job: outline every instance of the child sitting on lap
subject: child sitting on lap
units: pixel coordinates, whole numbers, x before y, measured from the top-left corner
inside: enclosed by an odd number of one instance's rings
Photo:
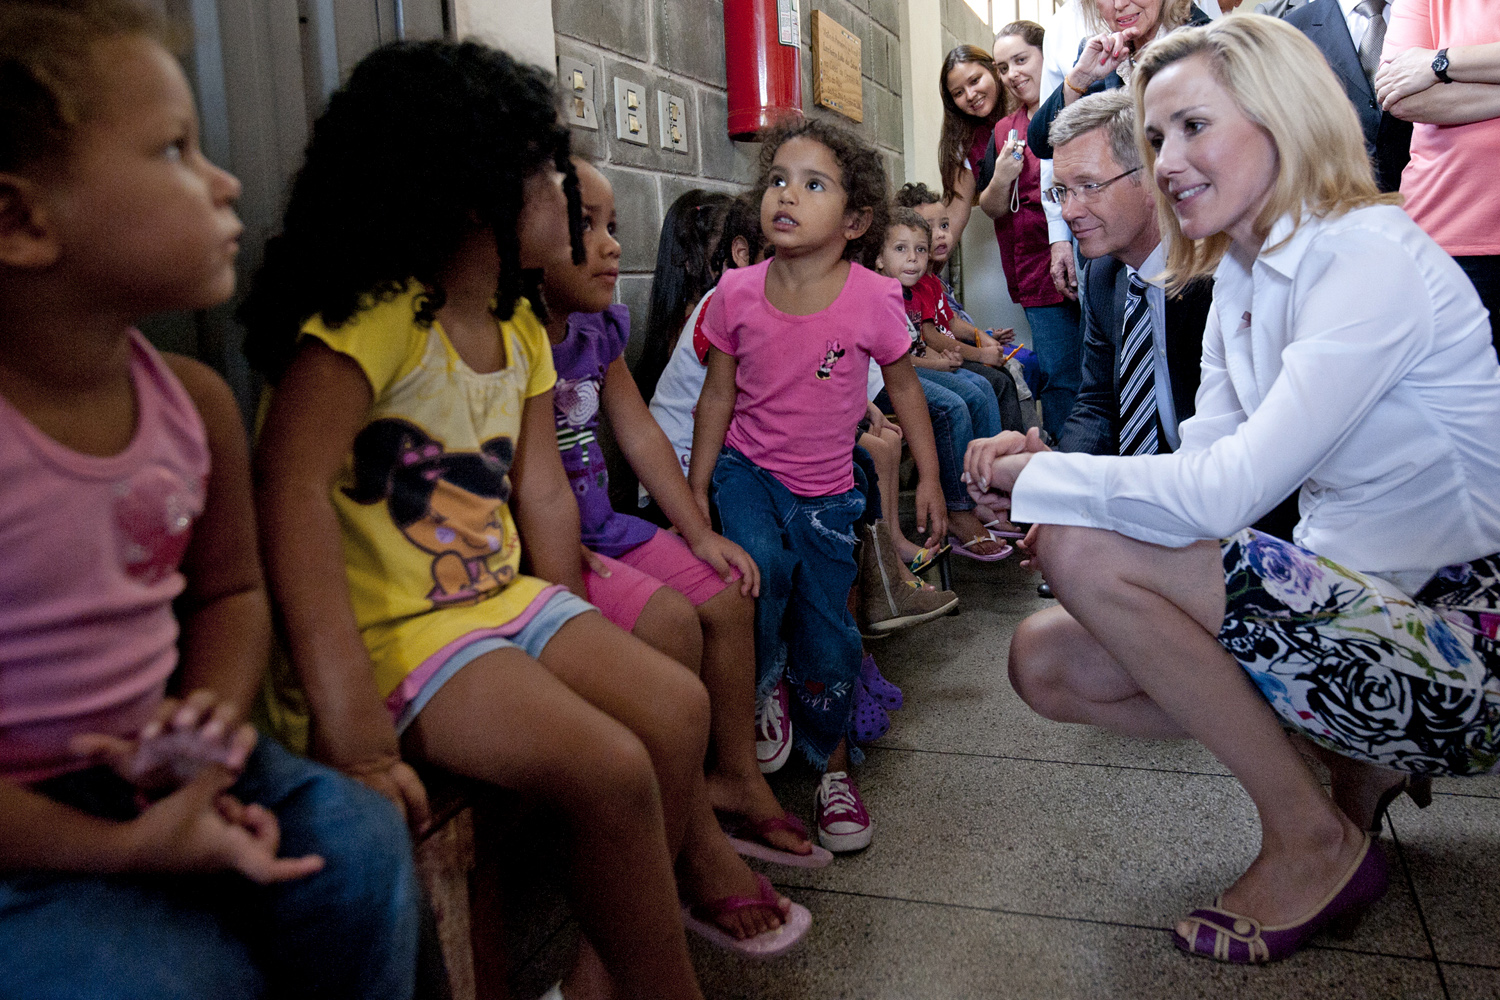
[[[909,331],[912,361],[920,381],[935,434],[942,488],[953,534],[949,536],[958,555],[984,562],[1000,561],[1012,553],[1011,547],[993,537],[975,513],[975,504],[961,479],[964,455],[970,440],[986,437],[985,428],[1000,426],[995,396],[981,377],[960,367],[961,360],[955,351],[932,349],[918,335],[923,315],[913,293],[926,276],[930,229],[924,219],[910,208],[895,208],[876,265],[878,269],[900,281],[906,306],[902,329]],[[883,395],[876,398],[876,406],[889,405]]]
[[[377,794],[327,768],[294,757],[242,721],[265,666],[271,623],[254,536],[244,430],[228,387],[211,370],[186,358],[159,355],[132,325],[141,314],[214,307],[233,291],[239,183],[203,158],[192,96],[151,15],[127,0],[11,1],[0,7],[0,71],[7,83],[0,126],[0,448],[0,535],[7,567],[0,579],[0,940],[7,958],[3,995],[38,1000],[80,998],[411,997],[415,985],[418,893],[408,839],[396,811]],[[182,699],[167,696],[174,673]]]

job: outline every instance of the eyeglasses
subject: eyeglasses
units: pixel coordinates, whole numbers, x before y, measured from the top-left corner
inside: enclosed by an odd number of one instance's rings
[[[1065,204],[1070,197],[1077,198],[1080,203],[1090,203],[1108,186],[1123,178],[1139,171],[1143,168],[1139,166],[1104,181],[1095,183],[1086,183],[1075,189],[1062,185],[1056,185],[1041,192],[1042,198],[1049,203],[1061,206]]]

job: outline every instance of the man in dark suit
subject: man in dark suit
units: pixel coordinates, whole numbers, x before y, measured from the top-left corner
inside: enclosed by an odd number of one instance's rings
[[[1306,3],[1290,3],[1286,0],[1260,4],[1255,11],[1277,16],[1302,31],[1321,51],[1342,84],[1360,120],[1367,147],[1373,162],[1377,181],[1382,191],[1398,191],[1402,172],[1410,157],[1412,125],[1381,110],[1372,80],[1378,64],[1390,11],[1388,0],[1312,0]]]
[[[1180,295],[1167,295],[1156,278],[1165,265],[1149,177],[1145,176],[1134,138],[1134,108],[1127,91],[1113,90],[1081,98],[1060,113],[1052,128],[1055,186],[1049,197],[1061,200],[1062,214],[1073,232],[1085,262],[1081,278],[1086,294],[1083,384],[1057,444],[1060,450],[1107,454],[1143,454],[1171,451],[1178,445],[1177,424],[1191,415],[1199,378],[1202,333],[1211,303],[1211,282],[1196,282]]]

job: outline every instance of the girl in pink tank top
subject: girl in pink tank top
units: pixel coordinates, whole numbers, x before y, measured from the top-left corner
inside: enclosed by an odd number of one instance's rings
[[[217,305],[232,293],[240,223],[232,207],[241,186],[199,150],[193,99],[179,65],[157,40],[152,15],[124,0],[68,5],[17,0],[0,11],[0,71],[32,82],[9,96],[0,138],[0,482],[0,799],[0,936],[20,934],[11,872],[125,873],[238,871],[259,883],[297,879],[323,868],[321,857],[279,858],[277,817],[227,793],[246,768],[257,737],[244,720],[266,657],[270,622],[254,538],[244,432],[229,388],[210,369],[184,358],[163,359],[132,326],[139,315]],[[54,791],[84,785],[105,786],[122,809],[92,809]],[[166,697],[175,672],[185,699]]]

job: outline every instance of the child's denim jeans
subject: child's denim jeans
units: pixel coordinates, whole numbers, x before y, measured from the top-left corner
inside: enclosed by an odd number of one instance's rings
[[[764,697],[784,674],[789,690],[794,733],[805,757],[820,770],[851,727],[854,689],[861,661],[861,640],[847,602],[857,574],[853,525],[864,509],[864,495],[857,489],[825,497],[800,497],[737,451],[727,447],[721,452],[713,477],[714,496],[726,536],[746,549],[760,568],[761,580],[755,615],[758,694]],[[851,756],[858,762],[858,750],[850,743]]]
[[[41,872],[0,877],[0,954],[5,958],[0,997],[33,1000],[235,1000],[265,997],[411,998],[415,983],[419,899],[409,836],[395,808],[377,793],[321,765],[294,756],[263,736],[231,793],[242,801],[261,803],[279,817],[282,856],[322,854],[326,867],[303,879],[261,887],[238,875],[73,876]],[[46,783],[46,793],[85,811],[118,820],[129,817],[132,793],[112,774],[96,770]]]

